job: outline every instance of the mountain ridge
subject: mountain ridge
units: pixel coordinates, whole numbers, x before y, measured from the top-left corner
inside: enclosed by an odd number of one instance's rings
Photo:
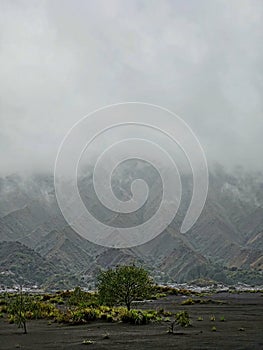
[[[2,204],[0,206],[0,242],[6,240],[13,242],[18,240],[58,268],[60,274],[74,274],[79,282],[93,283],[97,269],[110,267],[120,263],[137,262],[150,269],[158,281],[185,281],[198,278],[220,276],[222,280],[230,282],[234,279],[230,272],[237,270],[240,279],[244,271],[244,281],[248,280],[247,271],[251,271],[251,276],[255,276],[255,281],[260,281],[262,277],[263,235],[263,184],[259,175],[243,174],[239,176],[226,173],[221,169],[210,174],[210,185],[206,204],[200,217],[194,226],[185,234],[180,234],[180,225],[190,197],[192,185],[189,176],[183,178],[185,194],[176,217],[163,233],[151,241],[140,246],[122,250],[108,248],[100,246],[86,240],[73,231],[61,214],[55,198],[53,180],[51,176],[40,175],[21,180],[18,176],[6,179],[0,178],[0,196]],[[151,174],[150,169],[146,167],[144,173],[145,178],[150,177],[151,189],[154,193],[139,214],[128,218],[129,225],[139,223],[155,211],[158,193],[160,193],[159,184],[155,182],[156,174]],[[91,173],[80,184],[80,190],[100,217],[106,217],[111,222],[125,224],[126,218],[121,216],[111,216],[100,204],[96,198],[93,202],[94,191],[86,195],[87,187],[91,186]],[[125,174],[131,172],[129,179],[121,177],[121,171],[113,184],[113,191],[118,191],[118,195],[126,199],[131,195],[129,186],[136,173],[137,168],[142,172],[143,167],[131,167],[127,166],[124,170]],[[16,193],[20,193],[19,203],[13,203]],[[2,207],[12,198],[8,206],[8,214]],[[18,204],[22,207],[17,208]]]

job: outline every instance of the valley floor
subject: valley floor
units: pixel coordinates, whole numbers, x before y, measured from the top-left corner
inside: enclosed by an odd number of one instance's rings
[[[235,294],[224,293],[201,298],[205,299],[220,300],[221,304],[214,303],[187,305],[181,305],[181,302],[186,299],[181,296],[171,296],[137,306],[144,309],[163,308],[168,311],[188,310],[191,318],[192,328],[177,328],[175,334],[168,334],[169,322],[165,322],[138,326],[121,323],[94,322],[87,325],[74,326],[51,323],[45,320],[28,321],[28,335],[21,334],[21,330],[14,324],[9,324],[5,318],[0,319],[0,349],[4,350],[11,349],[74,349],[114,349],[118,350],[131,349],[141,350],[154,349],[196,349],[203,350],[207,349],[258,350],[263,349],[263,297],[261,293],[247,293]],[[211,315],[215,315],[215,321],[210,320]],[[213,326],[217,329],[212,331]],[[221,321],[222,317],[226,320]],[[86,344],[82,343],[86,340]]]

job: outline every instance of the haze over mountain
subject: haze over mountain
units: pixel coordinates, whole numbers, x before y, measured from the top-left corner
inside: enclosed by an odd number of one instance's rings
[[[4,204],[0,208],[0,241],[8,241],[10,245],[2,244],[9,249],[13,249],[11,242],[17,247],[17,240],[27,247],[24,253],[26,257],[30,248],[46,261],[43,266],[51,263],[55,272],[47,275],[41,279],[33,274],[31,283],[43,285],[61,286],[61,276],[67,276],[67,287],[78,280],[80,284],[93,285],[97,269],[135,261],[149,267],[157,280],[175,282],[189,281],[199,278],[212,278],[219,282],[232,283],[237,282],[262,283],[263,254],[262,249],[263,217],[263,187],[262,176],[256,173],[252,174],[240,173],[232,176],[219,167],[210,175],[210,185],[208,198],[203,213],[191,230],[182,235],[179,229],[189,201],[191,189],[191,178],[185,175],[183,179],[185,193],[178,213],[174,220],[164,232],[152,241],[137,247],[126,249],[116,249],[99,246],[84,239],[75,232],[64,219],[57,205],[51,176],[41,175],[23,178],[16,176],[1,178],[0,194]],[[86,203],[92,204],[92,212],[107,223],[115,224],[119,228],[124,219],[119,214],[113,218],[107,214],[107,209],[100,205],[90,187],[93,183],[84,177],[79,187],[84,196],[88,193]],[[113,183],[113,191],[121,191],[123,198],[128,196],[127,177],[120,175],[129,173],[132,178],[143,169],[133,162],[129,167],[128,162]],[[156,205],[157,198],[150,196],[146,206],[125,221],[126,225],[141,224]],[[154,180],[156,176],[146,164],[143,171],[148,178],[150,192],[159,193]],[[20,261],[13,258],[14,264],[10,267],[5,263],[1,263],[2,273],[12,272],[13,265],[15,272]],[[6,261],[6,254],[0,257]],[[28,274],[26,278],[21,276],[28,282]]]

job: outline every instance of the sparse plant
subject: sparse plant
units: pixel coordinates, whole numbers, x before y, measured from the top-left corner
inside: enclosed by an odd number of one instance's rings
[[[182,302],[181,304],[184,305],[191,305],[195,304],[195,301],[191,298],[189,298],[183,301]]]
[[[172,316],[172,312],[168,311],[164,311],[162,314],[162,315],[167,317]]]
[[[157,311],[158,314],[164,316],[164,317],[168,317],[172,316],[172,312],[170,311],[163,310],[165,309],[161,307],[162,308],[158,308]]]
[[[93,344],[94,344],[94,341],[89,339],[86,339],[82,341],[82,344],[86,345]]]
[[[215,315],[211,315],[210,317],[210,321],[213,322],[217,319],[216,318]]]
[[[190,319],[189,315],[187,311],[181,311],[175,314],[175,319],[171,324],[168,330],[168,333],[175,333],[175,326],[178,325],[182,327],[188,327],[192,324],[190,324]]]
[[[166,294],[164,293],[156,293],[153,297],[152,295],[152,299],[156,299],[154,300],[160,299],[166,297]]]
[[[200,315],[197,319],[197,321],[203,321],[203,317],[201,316]]]
[[[221,322],[225,322],[226,321],[224,316],[221,316],[220,319]]]
[[[110,338],[110,334],[107,332],[103,335],[103,339],[109,339]]]
[[[217,330],[215,326],[213,326],[211,330],[214,332],[218,331]]]
[[[157,309],[159,314],[163,314],[165,311],[163,307],[161,307]]]
[[[177,313],[176,313],[175,317],[176,321],[176,323],[182,327],[188,327],[190,324],[190,319],[189,315],[187,311],[181,311]]]

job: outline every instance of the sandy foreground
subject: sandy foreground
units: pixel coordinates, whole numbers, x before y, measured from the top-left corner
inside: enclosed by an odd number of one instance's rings
[[[145,303],[136,307],[147,309],[155,309],[161,307],[168,311],[175,312],[181,310],[187,310],[191,316],[192,327],[186,328],[177,328],[176,334],[168,334],[169,322],[156,323],[139,326],[121,323],[95,322],[85,325],[76,326],[53,323],[43,320],[28,321],[28,335],[23,335],[16,325],[8,323],[6,319],[0,319],[0,349],[30,349],[34,350],[41,349],[114,349],[118,350],[129,349],[141,350],[148,349],[230,349],[234,350],[243,349],[253,349],[258,350],[263,349],[263,296],[259,293],[251,293],[233,294],[223,293],[203,298],[222,301],[222,304],[199,304],[182,306],[181,302],[186,298],[179,296],[170,296],[160,300]],[[215,315],[215,321],[210,320],[211,315]],[[221,321],[222,315],[226,321]]]

